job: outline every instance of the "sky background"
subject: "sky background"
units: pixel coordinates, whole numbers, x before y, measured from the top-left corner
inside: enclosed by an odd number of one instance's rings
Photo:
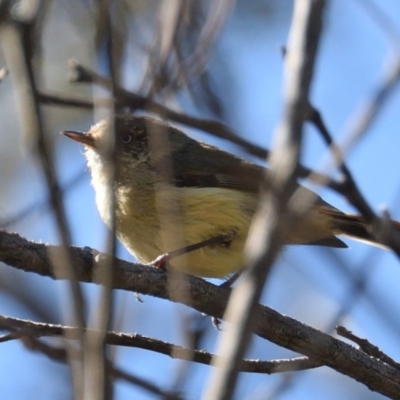
[[[276,263],[262,299],[262,303],[312,326],[328,332],[337,315],[346,304],[348,308],[340,322],[360,337],[365,337],[396,360],[400,359],[400,322],[398,318],[400,303],[400,264],[391,252],[345,239],[349,246],[348,250],[329,250],[312,247],[287,247]],[[224,30],[209,65],[213,89],[222,98],[224,122],[249,140],[270,148],[273,134],[282,112],[283,47],[287,42],[293,4],[290,0],[277,1],[257,0],[251,2],[239,1]],[[328,6],[310,99],[321,113],[332,134],[340,143],[345,140],[355,114],[377,90],[393,55],[393,45],[386,31],[392,23],[400,44],[400,3],[396,0],[369,1],[357,0],[332,0]],[[349,151],[346,161],[363,194],[373,209],[378,213],[387,208],[393,218],[400,219],[400,92],[397,87],[365,136]],[[86,130],[99,117],[88,112],[47,107],[44,111],[47,132],[53,143],[58,176],[63,186],[78,180],[64,195],[74,245],[105,249],[106,230],[98,215],[81,147],[58,134],[63,129]],[[46,195],[40,170],[20,135],[19,112],[11,80],[6,78],[0,85],[0,188],[0,221],[2,225],[30,205],[45,201]],[[89,97],[91,88],[69,84],[66,77],[66,61],[73,57],[93,66],[93,33],[82,5],[57,0],[53,2],[45,27],[43,44],[42,85],[46,90]],[[351,379],[326,367],[287,376],[277,375],[241,374],[235,399],[361,399],[383,398]],[[70,393],[67,367],[27,350],[18,340],[0,344],[0,390],[4,398],[69,399]],[[117,292],[115,330],[139,333],[178,344],[183,343],[181,330],[182,316],[188,316],[207,330],[200,347],[214,352],[218,334],[209,321],[186,307],[145,296],[140,304],[131,293]],[[63,310],[60,300],[65,284],[0,265],[0,314],[49,322],[62,322]],[[212,368],[198,365],[190,366],[162,355],[141,350],[116,348],[115,353],[116,365],[169,390],[181,368],[187,369],[186,381],[182,389],[186,399],[199,399]],[[48,208],[39,208],[6,228],[33,240],[58,244],[54,221]],[[306,126],[303,163],[312,168],[321,167],[326,156],[325,146],[315,129]],[[138,44],[132,43],[124,70],[126,88],[137,90],[145,54]],[[248,358],[271,359],[289,357],[293,353],[255,337],[247,354]],[[125,383],[117,383],[115,398],[153,399],[152,395]],[[192,136],[218,145],[237,154],[251,158],[235,146],[194,130],[184,129]],[[319,192],[325,200],[342,210],[355,212],[345,199],[325,188]],[[137,19],[146,21],[152,3],[138,2],[134,9]],[[94,285],[83,285],[88,302],[95,308],[96,289]],[[365,291],[357,297],[353,283],[356,276],[365,276]],[[185,104],[193,115],[209,117],[211,113],[203,107]],[[375,4],[388,20],[380,26],[377,12],[372,12],[367,4]],[[118,255],[129,260],[131,256],[119,246]],[[143,24],[143,36],[151,35],[151,29]],[[0,53],[0,66],[10,67]],[[284,389],[273,394],[285,382]]]

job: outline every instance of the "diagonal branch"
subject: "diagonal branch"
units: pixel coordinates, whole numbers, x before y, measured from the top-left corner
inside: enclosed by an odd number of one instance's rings
[[[248,267],[244,272],[241,281],[232,294],[225,317],[231,324],[231,328],[222,333],[218,348],[223,356],[215,362],[219,369],[212,375],[204,397],[224,400],[230,399],[233,395],[238,373],[237,363],[244,355],[248,345],[252,328],[258,320],[256,316],[256,307],[274,262],[283,244],[282,238],[288,235],[288,230],[295,227],[306,208],[293,211],[288,205],[293,199],[297,188],[296,173],[299,165],[302,142],[302,132],[308,106],[308,100],[322,25],[323,13],[325,4],[324,0],[299,0],[295,2],[289,38],[289,45],[286,60],[286,72],[284,92],[285,101],[283,117],[274,135],[275,147],[270,157],[271,171],[261,184],[261,194],[258,208],[250,229],[245,249]]]
[[[278,345],[303,354],[309,357],[314,361],[330,367],[363,383],[373,390],[395,399],[400,399],[400,372],[345,343],[296,320],[287,316],[282,315],[268,307],[256,305],[256,319],[257,323],[253,330],[257,335]],[[160,269],[116,259],[113,288],[145,294],[165,299],[179,298],[182,303],[201,312],[222,319],[229,297],[230,291],[225,288],[221,288],[199,278],[188,276],[185,282],[191,294],[191,299],[185,303],[186,299],[177,295],[176,291],[180,291],[181,287],[170,281],[168,286],[167,273]],[[0,261],[21,270],[55,278],[54,272],[49,253],[57,255],[61,252],[59,247],[29,241],[16,234],[0,231]],[[78,279],[83,282],[91,282],[98,283],[94,279],[96,267],[95,258],[99,253],[89,248],[70,247],[70,251],[76,268]]]

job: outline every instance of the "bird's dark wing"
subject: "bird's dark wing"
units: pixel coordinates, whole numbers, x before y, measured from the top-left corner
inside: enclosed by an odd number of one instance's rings
[[[258,193],[261,180],[266,169],[256,164],[253,164],[231,154],[209,145],[192,140],[187,141],[180,141],[179,147],[173,148],[173,153],[171,158],[173,170],[173,177],[175,185],[179,187],[196,187],[200,188],[209,187],[216,187],[232,189],[252,193]],[[313,245],[342,248],[348,246],[333,235],[307,244]],[[316,203],[329,209],[336,210],[317,195]],[[301,186],[302,190],[309,192],[307,188]],[[308,195],[306,199],[308,202]]]
[[[233,189],[249,192],[258,193],[260,181],[265,168],[246,161],[229,153],[223,151],[215,147],[193,141],[185,142],[185,145],[174,151],[172,159],[174,184],[179,187],[217,187]]]

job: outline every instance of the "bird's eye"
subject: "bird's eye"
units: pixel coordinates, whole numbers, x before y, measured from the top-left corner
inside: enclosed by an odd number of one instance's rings
[[[122,143],[127,144],[131,142],[132,140],[132,135],[130,134],[123,134],[121,137],[121,139]]]

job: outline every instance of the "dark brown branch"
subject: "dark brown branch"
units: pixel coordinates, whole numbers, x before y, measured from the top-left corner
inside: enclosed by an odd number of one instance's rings
[[[151,382],[142,378],[137,377],[118,368],[112,367],[109,363],[107,366],[107,372],[111,377],[127,381],[153,394],[160,396],[167,400],[177,400],[181,399],[178,394],[166,392],[155,385]],[[52,346],[39,340],[33,336],[24,335],[20,337],[26,347],[33,351],[42,353],[50,359],[58,362],[67,363],[67,354],[65,348]]]
[[[94,106],[93,101],[89,100],[84,100],[75,98],[71,98],[60,95],[39,92],[37,95],[37,98],[42,104],[69,107],[73,107],[87,109],[92,110]],[[107,101],[104,101],[104,106],[109,106],[111,102]]]
[[[169,392],[165,392],[167,391],[161,389],[148,380],[138,377],[126,372],[119,368],[111,368],[110,374],[115,378],[120,379],[135,385],[142,388],[147,391],[158,396],[162,396],[163,400],[183,400],[179,393]]]
[[[334,156],[337,163],[337,166],[343,175],[344,179],[340,185],[342,186],[342,192],[351,204],[356,208],[370,221],[374,220],[376,218],[375,214],[361,193],[350,171],[342,158],[339,150],[336,146],[327,128],[319,111],[311,105],[309,104],[308,119],[318,130]]]
[[[357,336],[343,326],[337,326],[336,329],[337,334],[350,340],[359,345],[361,350],[365,352],[365,353],[382,361],[396,369],[400,371],[400,364],[380,350],[377,346],[372,344],[366,339],[361,338]]]
[[[256,317],[257,323],[254,332],[261,337],[281,346],[303,354],[315,361],[328,366],[363,383],[373,390],[395,399],[400,399],[400,373],[391,367],[371,357],[349,345],[289,317],[282,315],[267,307],[258,305],[256,309],[257,313]],[[128,262],[121,260],[116,260],[113,288],[146,294],[165,299],[181,299],[182,303],[199,311],[218,318],[222,318],[230,293],[226,288],[221,288],[196,277],[188,276],[186,280],[187,289],[191,295],[190,299],[180,297],[175,293],[181,291],[182,281],[177,285],[167,280],[167,274],[159,269]],[[57,255],[60,251],[60,247],[31,242],[15,234],[0,231],[0,260],[14,267],[25,271],[55,278],[54,271],[49,254]],[[95,282],[92,277],[96,268],[95,257],[98,253],[91,249],[70,247],[79,280],[83,282]]]
[[[115,92],[117,105],[124,107],[128,107],[132,110],[143,110],[160,115],[169,120],[211,133],[215,136],[232,142],[242,147],[252,154],[263,159],[267,158],[268,151],[259,146],[252,144],[231,131],[226,125],[217,121],[195,118],[182,113],[177,112],[154,101],[149,98],[126,90],[120,87],[116,87]],[[107,89],[111,89],[111,81],[108,79],[83,66],[73,59],[69,63],[70,72],[69,77],[70,81],[80,83],[93,83]]]
[[[12,333],[11,333],[0,336],[0,343],[8,342],[9,341],[18,339],[22,336],[18,333],[14,332]]]
[[[321,115],[317,109],[310,105],[308,106],[308,120],[313,123],[320,133],[322,137],[331,150],[338,168],[342,172],[344,179],[341,185],[343,194],[348,200],[366,219],[370,224],[371,234],[376,237],[377,241],[392,249],[400,259],[400,236],[395,226],[393,226],[387,217],[379,218],[374,212],[362,194],[351,172],[344,161],[342,152],[335,144],[323,120]]]
[[[166,342],[138,334],[131,334],[109,331],[106,336],[106,343],[109,345],[138,348],[155,352],[168,356],[172,358],[195,362],[206,365],[210,365],[212,359],[215,355],[204,350],[196,350],[182,347]],[[0,337],[0,342],[18,339],[22,337],[29,336],[36,338],[54,336],[62,336],[68,330],[70,339],[77,337],[77,329],[72,327],[53,324],[42,323],[3,316],[0,315],[0,329],[12,330],[12,333],[3,336],[3,341]],[[299,357],[290,359],[283,359],[267,361],[246,359],[241,362],[241,372],[272,374],[293,371],[297,371],[319,367],[322,364],[310,361],[307,357]]]

